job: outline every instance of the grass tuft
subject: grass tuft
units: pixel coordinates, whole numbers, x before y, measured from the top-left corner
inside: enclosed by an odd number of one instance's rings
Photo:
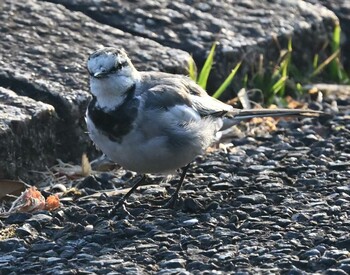
[[[193,81],[197,81],[197,72],[196,65],[194,60],[191,55],[191,57],[188,61],[188,70],[189,76]]]
[[[264,56],[260,55],[256,71],[254,75],[245,74],[243,80],[242,86],[247,89],[253,88],[262,92],[264,103],[268,105],[275,104],[282,106],[287,104],[286,97],[292,94],[299,96],[306,92],[303,86],[312,83],[316,76],[321,76],[323,80],[330,81],[341,84],[346,84],[350,83],[350,79],[343,67],[341,63],[341,29],[338,23],[334,29],[331,41],[328,45],[331,55],[324,60],[320,60],[321,52],[326,49],[324,47],[320,52],[315,54],[309,69],[302,71],[295,66],[292,61],[293,51],[292,38],[288,39],[287,47],[280,50],[280,55],[274,66],[264,67]],[[197,82],[203,89],[206,89],[208,80],[213,64],[217,43],[214,43],[211,48],[203,67],[198,76],[197,75],[196,65],[192,58],[188,61],[188,70],[190,78]],[[214,98],[219,98],[230,85],[243,62],[241,61],[232,69],[230,73],[213,95]]]
[[[212,46],[208,56],[200,73],[197,80],[197,76],[196,65],[193,59],[192,57],[188,62],[188,69],[189,77],[193,80],[204,89],[206,89],[209,76],[212,69],[217,43],[214,43]],[[227,88],[228,88],[241,65],[241,62],[239,62],[220,86],[213,95],[214,98],[219,98]]]
[[[225,80],[216,91],[213,95],[214,98],[219,98],[223,93],[229,86],[233,80],[237,72],[241,65],[241,62],[239,62],[231,72]]]
[[[199,85],[204,89],[206,89],[208,78],[210,74],[212,67],[214,59],[215,52],[217,43],[214,43],[212,46],[208,56],[200,73],[197,81],[198,85]]]

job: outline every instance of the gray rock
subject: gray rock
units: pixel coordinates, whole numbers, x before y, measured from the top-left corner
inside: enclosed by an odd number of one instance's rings
[[[232,183],[226,182],[217,182],[219,183],[214,183],[210,185],[210,189],[214,191],[226,190],[230,190],[228,189],[232,188]]]
[[[198,224],[199,220],[195,218],[191,219],[189,219],[182,222],[182,225],[186,227],[188,227]]]
[[[165,269],[161,270],[154,274],[161,275],[176,275],[174,274],[188,275],[193,274],[187,271],[183,268],[174,268],[172,269]]]
[[[33,216],[32,215],[31,213],[22,213],[18,212],[20,213],[15,213],[10,215],[6,220],[6,223],[9,224],[13,224],[22,223]]]
[[[95,265],[99,267],[108,266],[122,263],[124,261],[121,259],[114,259],[110,258],[110,259],[102,257],[98,260],[90,261],[91,265]]]
[[[116,2],[111,2],[107,0],[96,1],[92,0],[50,0],[53,2],[62,4],[73,10],[81,11],[98,21],[118,28],[126,32],[157,41],[164,45],[192,52],[199,64],[202,64],[213,42],[217,40],[220,44],[217,51],[217,58],[216,67],[213,73],[211,85],[216,86],[224,79],[239,60],[245,59],[245,71],[249,70],[249,66],[258,62],[259,54],[263,54],[266,64],[272,60],[276,61],[280,53],[279,46],[275,39],[279,40],[279,44],[285,46],[289,36],[293,36],[293,49],[298,65],[311,64],[315,47],[323,45],[325,41],[332,31],[337,19],[334,13],[323,7],[315,6],[300,0],[255,1],[249,0],[221,1],[208,1],[204,4],[199,1],[155,1],[151,0],[134,2],[125,0]]]
[[[22,179],[28,170],[37,170],[52,165],[57,158],[67,161],[80,159],[81,155],[91,143],[86,135],[84,117],[86,106],[89,100],[88,87],[88,75],[85,68],[86,59],[91,52],[102,46],[113,45],[126,48],[138,69],[157,70],[180,73],[186,73],[187,61],[190,57],[186,52],[165,47],[148,39],[133,36],[120,30],[100,24],[81,13],[69,11],[61,5],[33,0],[5,0],[0,3],[0,15],[2,39],[0,43],[0,86],[7,87],[19,95],[30,97],[38,102],[22,98],[17,98],[11,91],[0,89],[0,177],[14,178],[20,175]]]
[[[38,235],[38,231],[33,227],[29,224],[27,223],[23,224],[23,225],[16,229],[16,234],[21,237],[32,236],[32,237],[36,237]]]
[[[29,219],[26,221],[29,223],[31,222],[36,221],[43,224],[49,223],[52,219],[52,216],[46,214],[40,213],[35,213],[37,214],[33,214],[33,216]]]
[[[326,7],[335,13],[336,15],[339,19],[341,28],[343,33],[342,40],[342,51],[345,63],[345,67],[350,70],[350,2],[347,0],[336,0],[338,1],[330,0],[308,0],[306,1],[315,4],[320,4]]]
[[[350,238],[345,239],[339,240],[338,240],[335,245],[337,248],[342,249],[349,249],[350,247]]]
[[[58,253],[52,250],[48,250],[47,252],[46,250],[44,254],[43,252],[43,256],[47,257],[47,261],[49,258],[56,258],[58,257]]]
[[[299,222],[304,222],[308,221],[311,217],[306,213],[297,213],[292,216],[292,220]]]
[[[314,258],[319,258],[321,255],[319,250],[315,249],[311,249],[307,251],[301,255],[301,258],[305,259]]]
[[[12,255],[4,255],[0,256],[0,264],[12,262],[16,262],[15,261],[17,258]]]
[[[92,255],[84,253],[80,253],[76,255],[76,258],[81,261],[90,261],[94,259],[95,257]]]
[[[58,119],[53,106],[37,101],[25,96],[19,96],[13,91],[0,87],[0,178],[14,178],[19,176],[25,178],[29,170],[33,169],[36,170],[45,168],[47,164],[53,162],[56,154],[55,143],[58,142],[55,131],[58,124]]]
[[[246,203],[257,204],[264,203],[266,200],[266,196],[263,194],[254,194],[250,195],[242,195],[237,197],[237,200],[243,202],[241,203]]]
[[[44,258],[42,262],[47,264],[48,265],[58,265],[56,264],[61,263],[66,259],[64,259],[57,257],[47,257],[49,258]]]
[[[16,238],[7,238],[9,239],[1,240],[0,243],[0,251],[3,252],[10,252],[15,250],[24,245],[24,241],[20,239]]]
[[[55,244],[54,242],[50,242],[46,241],[47,242],[41,241],[40,242],[34,243],[31,246],[31,251],[34,252],[44,252],[50,250],[54,250],[55,248]]]
[[[67,259],[71,258],[75,255],[76,251],[75,251],[74,247],[70,246],[68,246],[64,247],[64,250],[60,253],[60,257],[63,258],[67,258]]]
[[[186,260],[180,258],[176,258],[176,259],[167,260],[163,261],[159,264],[161,268],[172,269],[180,268],[184,268],[186,263]]]
[[[327,270],[323,273],[326,275],[344,275],[348,274],[348,273],[341,269],[339,269],[331,268]]]
[[[341,263],[339,267],[339,269],[340,269],[344,271],[348,274],[350,273],[350,264],[348,263]]]

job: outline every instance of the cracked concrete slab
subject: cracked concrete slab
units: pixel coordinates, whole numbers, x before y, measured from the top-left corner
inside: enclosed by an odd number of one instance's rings
[[[119,1],[99,0],[49,0],[49,1],[62,4],[71,9],[81,11],[98,21],[121,29],[136,36],[147,37],[164,45],[184,50],[192,53],[199,66],[203,63],[213,42],[217,40],[220,44],[217,51],[215,68],[210,78],[209,91],[214,91],[222,82],[239,60],[245,60],[234,85],[236,89],[241,87],[240,79],[248,72],[252,72],[252,67],[258,63],[262,53],[266,65],[278,59],[282,47],[286,47],[289,37],[293,37],[293,49],[296,65],[302,70],[312,63],[314,54],[320,49],[331,36],[337,17],[325,7],[313,5],[301,0],[277,0],[273,1],[265,0],[233,0],[189,1],[185,0],[175,1],[165,1],[147,0],[131,1],[123,0]]]
[[[52,163],[57,155],[55,143],[57,142],[56,131],[56,127],[60,124],[53,106],[24,96],[20,96],[11,90],[0,87],[0,178],[12,178],[21,177],[23,180],[27,176],[30,170],[44,170],[48,163]]]
[[[6,0],[0,2],[0,32],[2,36],[0,43],[0,86],[8,88],[20,96],[24,96],[43,102],[52,106],[59,119],[59,127],[51,129],[51,124],[42,127],[41,131],[49,135],[54,131],[56,142],[51,143],[53,155],[53,159],[60,158],[67,161],[79,159],[82,153],[92,146],[86,133],[84,118],[85,109],[90,97],[88,91],[88,75],[86,69],[86,59],[91,52],[103,46],[116,46],[125,48],[139,70],[158,70],[176,73],[186,73],[187,62],[190,57],[186,52],[163,46],[156,42],[145,38],[135,37],[118,29],[101,24],[80,12],[72,12],[61,5],[33,0]],[[10,148],[16,152],[12,153],[18,155],[25,151],[16,151],[19,147],[13,146],[6,149],[7,138],[1,138],[0,142],[7,153],[11,156]],[[7,102],[3,104],[2,112],[11,113],[14,109],[6,106]],[[24,101],[20,111],[24,113],[28,111]],[[36,154],[43,154],[47,152],[37,147]],[[34,145],[35,135],[29,135],[27,139],[32,139]],[[10,176],[15,176],[19,173],[6,173]],[[53,161],[48,161],[46,165],[51,165]],[[23,122],[28,121],[23,116]],[[22,100],[19,96],[16,100]]]
[[[308,0],[306,1],[316,5],[316,7],[322,6],[326,7],[335,13],[339,19],[342,32],[341,44],[342,50],[342,56],[344,60],[344,65],[346,70],[350,72],[350,1],[346,0]]]
[[[314,51],[329,38],[337,19],[334,14],[325,8],[312,5],[300,0],[290,1],[255,1],[249,0],[221,1],[160,1],[148,0],[144,1],[70,0],[54,0],[50,1],[30,0],[5,0],[0,2],[0,30],[2,37],[0,44],[0,86],[16,92],[19,101],[25,96],[52,106],[56,117],[52,123],[42,129],[48,137],[53,133],[55,137],[50,144],[52,148],[52,159],[77,160],[86,149],[91,150],[92,146],[85,132],[84,111],[89,100],[88,83],[85,62],[89,53],[102,46],[119,46],[126,49],[138,69],[143,70],[156,70],[186,74],[187,61],[191,56],[184,51],[192,52],[200,64],[204,59],[213,41],[219,41],[215,67],[210,80],[209,91],[218,85],[236,63],[244,57],[246,66],[239,71],[241,77],[250,70],[262,54],[266,63],[270,62],[278,56],[280,50],[279,45],[285,45],[289,36],[293,36],[293,49],[299,54],[297,59],[301,65],[311,61]],[[3,103],[2,112],[11,113],[14,109],[8,109],[7,103]],[[20,112],[27,113],[24,103]],[[46,152],[38,147],[38,154]],[[237,77],[236,86],[241,86]],[[24,117],[22,121],[32,121]],[[7,175],[19,175],[14,172]],[[3,138],[5,143],[10,139]],[[52,164],[49,159],[47,165]]]

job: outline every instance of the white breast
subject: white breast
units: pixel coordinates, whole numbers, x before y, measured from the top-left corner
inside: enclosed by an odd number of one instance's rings
[[[175,170],[185,166],[192,161],[197,156],[201,154],[211,142],[216,131],[215,123],[202,120],[198,122],[193,122],[193,125],[188,125],[188,129],[183,133],[187,138],[183,145],[175,147],[169,146],[169,141],[167,136],[157,135],[146,139],[141,130],[133,130],[124,137],[120,143],[111,140],[99,131],[87,116],[87,126],[90,137],[101,151],[106,154],[109,158],[128,170],[134,171],[138,173],[153,173],[172,174]],[[179,139],[179,143],[183,142]]]

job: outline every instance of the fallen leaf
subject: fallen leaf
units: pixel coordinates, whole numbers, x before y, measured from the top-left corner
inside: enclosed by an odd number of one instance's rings
[[[31,212],[37,210],[43,210],[45,207],[45,199],[43,195],[42,195],[40,191],[38,191],[36,187],[33,186],[29,188],[15,201],[18,201],[18,205],[16,208],[18,212]]]
[[[1,179],[0,180],[0,200],[8,195],[13,195],[17,196],[21,194],[25,189],[26,187],[24,183],[20,181]]]
[[[277,127],[276,126],[278,122],[278,118],[268,117],[256,117],[251,119],[251,123],[254,125],[259,125],[263,127],[265,127],[270,131],[268,132],[276,131]]]
[[[31,186],[24,191],[15,201],[13,201],[11,206],[9,210],[5,212],[0,213],[0,217],[7,217],[13,213],[22,212],[31,212],[41,210],[47,210],[51,211],[59,207],[60,203],[58,195],[50,195],[46,200],[39,190],[35,186]]]
[[[91,167],[90,163],[86,154],[85,152],[82,156],[81,165],[82,170],[81,171],[82,176],[88,176],[90,175],[92,170]]]
[[[16,236],[16,230],[18,227],[18,225],[12,224],[11,225],[7,225],[6,227],[0,229],[0,241],[6,240],[7,239],[12,238]]]
[[[298,101],[289,96],[287,96],[286,99],[288,108],[293,109],[300,109],[305,108],[308,106],[305,103],[301,102]]]
[[[60,203],[58,195],[50,195],[46,200],[45,208],[46,210],[51,211],[58,208],[60,205]]]

